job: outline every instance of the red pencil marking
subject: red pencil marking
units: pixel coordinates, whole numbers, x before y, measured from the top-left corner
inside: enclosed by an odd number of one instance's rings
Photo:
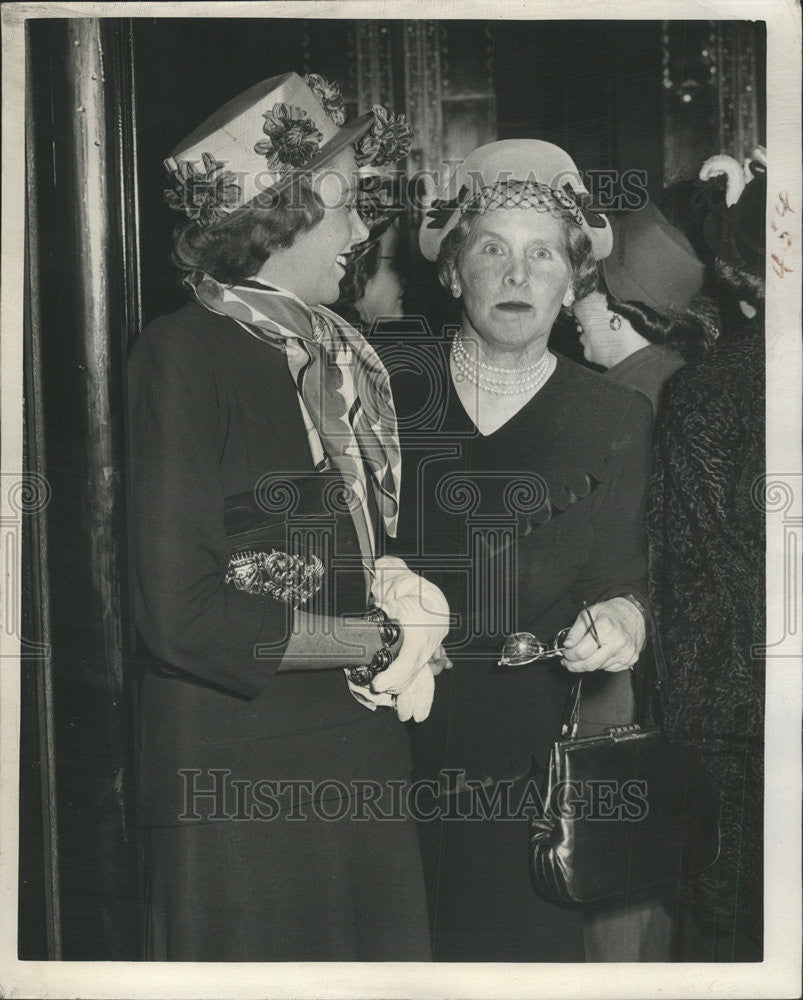
[[[775,206],[776,213],[781,216],[785,215],[787,211],[794,213],[794,209],[792,209],[789,203],[789,196],[788,191],[783,193],[779,192],[779,199],[781,206]]]

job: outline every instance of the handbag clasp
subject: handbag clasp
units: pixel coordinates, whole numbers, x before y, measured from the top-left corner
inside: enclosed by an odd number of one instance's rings
[[[611,738],[615,740],[627,738],[629,736],[641,732],[641,725],[636,723],[608,728],[608,733]]]

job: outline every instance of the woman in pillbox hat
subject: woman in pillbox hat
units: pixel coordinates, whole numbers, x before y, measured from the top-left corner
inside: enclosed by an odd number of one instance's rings
[[[572,305],[586,360],[605,368],[607,377],[638,390],[649,398],[657,415],[664,384],[687,362],[697,360],[712,347],[719,334],[715,303],[702,294],[706,268],[683,233],[675,227],[650,203],[613,221],[613,252],[601,263],[597,289]]]
[[[426,211],[418,236],[423,255],[437,264],[440,283],[459,304],[460,324],[421,379],[409,378],[405,412],[420,412],[437,400],[437,431],[428,442],[407,438],[399,551],[416,551],[424,573],[445,590],[454,620],[445,646],[456,666],[441,675],[431,717],[411,734],[419,776],[439,781],[441,813],[435,822],[420,824],[431,903],[436,961],[582,961],[585,955],[583,914],[553,906],[531,892],[525,859],[529,816],[540,808],[541,775],[575,679],[582,674],[583,702],[579,735],[593,735],[632,721],[633,673],[645,639],[646,571],[644,512],[651,439],[651,413],[646,399],[550,351],[549,342],[557,314],[593,289],[598,264],[612,249],[610,222],[586,204],[586,188],[570,155],[552,144],[532,138],[492,142],[471,152]]]

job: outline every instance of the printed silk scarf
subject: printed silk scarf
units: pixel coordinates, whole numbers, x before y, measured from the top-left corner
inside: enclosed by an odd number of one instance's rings
[[[388,535],[396,536],[401,463],[395,410],[386,369],[368,342],[343,319],[323,306],[309,307],[293,294],[252,278],[235,285],[223,285],[207,274],[188,276],[185,281],[205,308],[236,320],[258,339],[285,351],[288,367],[314,432],[309,434],[315,469],[322,470],[331,463],[340,472],[351,493],[350,511],[355,524],[367,576],[368,589],[373,578],[374,547],[364,470],[367,465],[376,504]]]

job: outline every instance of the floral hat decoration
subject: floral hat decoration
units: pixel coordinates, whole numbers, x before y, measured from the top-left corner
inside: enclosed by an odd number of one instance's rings
[[[292,72],[260,82],[224,105],[182,141],[163,163],[173,185],[163,193],[168,206],[206,228],[268,191],[277,192],[288,186],[298,171],[319,169],[349,145],[353,145],[358,167],[367,170],[406,157],[414,136],[403,115],[396,116],[377,104],[370,112],[347,123],[339,84],[312,73],[303,78]]]

